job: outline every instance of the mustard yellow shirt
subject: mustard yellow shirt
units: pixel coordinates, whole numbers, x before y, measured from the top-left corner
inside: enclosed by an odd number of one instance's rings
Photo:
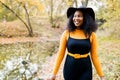
[[[59,50],[58,51],[56,60],[53,71],[53,74],[56,75],[59,69],[61,63],[64,57],[66,49],[67,42],[69,35],[69,31],[67,30],[65,30],[62,35],[60,41]],[[104,76],[103,72],[102,71],[100,61],[97,54],[97,42],[96,35],[93,31],[90,37],[91,47],[90,53],[91,59],[99,76]],[[71,32],[70,33],[70,37],[77,39],[85,39],[86,37],[83,31],[84,30],[80,30],[76,29],[75,31]]]

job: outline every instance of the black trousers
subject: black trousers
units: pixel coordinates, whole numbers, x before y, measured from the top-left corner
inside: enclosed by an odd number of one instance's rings
[[[92,80],[92,66],[91,61],[89,56],[86,58],[75,59],[72,57],[68,55],[67,54],[66,60],[64,66],[63,75],[65,80]]]

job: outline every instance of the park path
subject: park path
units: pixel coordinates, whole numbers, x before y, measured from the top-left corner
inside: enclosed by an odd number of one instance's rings
[[[44,62],[43,64],[40,71],[39,70],[38,75],[41,79],[45,80],[48,80],[50,77],[54,66],[55,60],[57,56],[57,54],[54,54],[54,55],[47,57],[46,58],[45,64]],[[65,59],[64,61],[65,57],[62,62],[59,70],[57,74],[56,80],[64,80],[63,77],[63,68],[64,64],[63,66]]]
[[[24,42],[22,43],[27,42],[39,42],[40,41],[40,37],[13,37],[11,38],[0,38],[0,44],[11,44],[13,43]]]

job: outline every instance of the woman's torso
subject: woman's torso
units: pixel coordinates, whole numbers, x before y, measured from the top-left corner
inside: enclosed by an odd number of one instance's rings
[[[90,46],[90,40],[88,37],[87,39],[83,31],[83,30],[76,30],[72,32],[69,32],[68,40],[67,44],[67,48],[68,52],[75,54],[77,53],[78,54],[84,54],[89,53],[91,47]]]

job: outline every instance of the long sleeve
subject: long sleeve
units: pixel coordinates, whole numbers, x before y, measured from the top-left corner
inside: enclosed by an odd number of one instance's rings
[[[97,50],[97,43],[96,34],[93,32],[91,35],[90,39],[91,41],[91,58],[95,68],[99,76],[104,76],[104,74],[103,74],[100,61],[98,57]]]
[[[57,53],[57,57],[55,63],[53,70],[53,74],[56,75],[59,69],[61,63],[63,59],[65,54],[67,41],[67,37],[68,31],[64,31],[61,37],[60,42],[59,49]]]

